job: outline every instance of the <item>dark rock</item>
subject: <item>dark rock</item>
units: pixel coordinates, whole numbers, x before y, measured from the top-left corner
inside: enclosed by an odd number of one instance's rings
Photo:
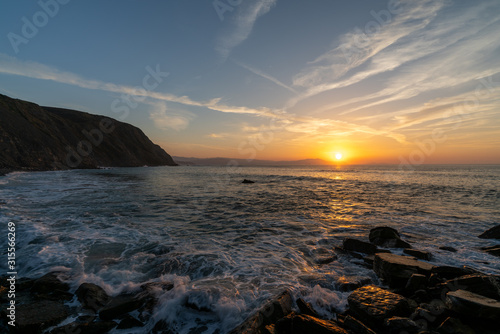
[[[444,282],[445,280],[446,279],[440,276],[440,275],[436,273],[432,273],[429,277],[428,282],[428,286],[430,287],[434,287],[439,284]]]
[[[431,271],[434,266],[428,263],[417,260],[412,257],[398,255],[386,253],[377,253],[375,257],[373,268],[376,274],[388,284],[392,287],[396,287],[403,288],[412,274],[422,274],[429,276]]]
[[[337,283],[338,290],[345,292],[354,290],[361,287],[372,283],[372,281],[370,277],[357,276],[342,276],[338,278]]]
[[[390,227],[377,227],[370,230],[369,237],[370,242],[378,246],[389,248],[411,248],[411,245],[405,241],[401,240],[399,233],[394,229]]]
[[[100,322],[78,323],[75,322],[64,326],[58,327],[49,332],[51,334],[103,334],[107,333],[111,330],[117,326],[117,323],[113,321],[98,321]]]
[[[148,296],[146,293],[141,293],[136,295],[134,294],[125,294],[119,295],[111,299],[108,304],[101,308],[99,312],[99,317],[104,320],[109,320],[118,318],[124,315],[129,312],[139,309],[145,303]]]
[[[297,305],[301,313],[302,314],[312,316],[318,318],[319,316],[310,303],[309,303],[305,301],[301,298],[298,298],[296,302]]]
[[[412,249],[404,249],[404,253],[415,257],[418,259],[429,261],[429,259],[430,261],[432,256],[430,252]]]
[[[420,327],[412,320],[408,318],[404,317],[392,317],[388,319],[385,319],[384,324],[385,328],[391,333],[397,334],[405,332],[409,334],[415,334],[420,331]]]
[[[372,268],[373,266],[374,261],[375,257],[374,255],[368,255],[363,258],[363,261]]]
[[[477,237],[484,239],[500,239],[500,225],[498,225],[496,226],[491,228],[484,232],[480,235]]]
[[[454,248],[449,246],[443,246],[439,247],[439,249],[451,252],[457,252],[457,249]]]
[[[448,281],[444,284],[452,291],[460,289],[465,290],[490,298],[500,300],[500,277],[488,275],[478,274],[473,274],[462,276]]]
[[[477,271],[471,268],[464,266],[460,267],[444,266],[438,266],[433,268],[432,268],[431,272],[436,274],[443,278],[447,279],[448,280],[456,278],[462,276],[478,273]]]
[[[480,249],[491,255],[497,256],[500,257],[500,245],[494,245],[496,246],[484,247]]]
[[[358,252],[368,254],[374,254],[377,252],[377,248],[378,247],[373,244],[359,240],[351,238],[345,238],[343,241],[343,247],[345,250]]]
[[[51,293],[59,291],[67,292],[70,288],[69,284],[63,282],[57,277],[62,273],[55,272],[51,272],[35,280],[31,289],[32,292],[39,293]]]
[[[256,182],[251,180],[245,179],[240,183],[247,184],[252,184]]]
[[[63,303],[52,301],[44,300],[17,306],[16,311],[16,329],[21,333],[38,333],[43,329],[56,324],[60,321],[66,318],[69,314],[67,307],[62,304]]]
[[[427,278],[425,275],[417,274],[411,274],[413,275],[409,278],[405,287],[405,290],[413,292],[420,290],[425,288],[427,284]]]
[[[348,334],[348,332],[333,321],[323,320],[306,315],[296,314],[292,313],[277,322],[275,326],[275,333],[278,334]]]
[[[118,324],[117,329],[128,329],[138,327],[143,327],[144,325],[143,323],[130,315],[126,315],[122,321]]]
[[[292,312],[292,298],[289,291],[286,291],[281,294],[267,303],[259,310],[246,319],[245,321],[230,332],[232,334],[249,333],[265,333],[265,327],[276,322]]]
[[[171,290],[174,288],[174,284],[171,282],[149,282],[151,283],[146,283],[140,286],[141,290],[146,291],[150,293],[153,293],[157,291],[160,292],[166,292]]]
[[[144,133],[136,127],[107,117],[71,110],[47,107],[42,107],[33,103],[14,99],[0,94],[0,132],[3,138],[0,142],[0,169],[25,170],[48,170],[78,168],[96,168],[100,166],[117,166],[121,167],[141,166],[176,165],[170,156],[160,147],[152,143]],[[76,153],[78,144],[85,140],[89,140],[83,131],[90,134],[98,144],[92,145],[92,153],[84,157],[76,154],[70,155],[68,147]]]
[[[348,315],[344,320],[343,323],[343,327],[349,330],[354,333],[359,334],[376,334],[374,331],[360,321]]]
[[[448,317],[437,329],[438,332],[442,334],[474,334],[476,333],[473,329],[468,326],[464,325],[460,320],[456,318]]]
[[[109,302],[110,298],[102,288],[94,284],[90,283],[82,283],[76,291],[75,294],[77,295],[78,299],[84,308],[91,309],[96,312]]]
[[[384,319],[394,316],[407,316],[411,313],[409,308],[408,301],[403,296],[393,293],[372,285],[362,287],[352,292],[348,298],[349,310],[356,318],[361,319],[369,326],[382,326]]]
[[[446,294],[446,303],[449,308],[454,311],[465,316],[471,316],[489,319],[500,319],[500,301],[482,296],[465,290],[457,290],[455,291],[451,291]]]

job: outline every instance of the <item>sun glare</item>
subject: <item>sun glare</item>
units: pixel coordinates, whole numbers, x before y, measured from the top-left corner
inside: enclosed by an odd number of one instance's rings
[[[336,160],[341,160],[342,158],[342,154],[340,153],[336,153],[335,156]]]

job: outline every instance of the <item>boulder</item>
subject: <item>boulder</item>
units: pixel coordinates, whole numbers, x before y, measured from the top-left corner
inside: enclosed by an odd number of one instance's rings
[[[277,322],[274,328],[276,334],[349,334],[346,330],[342,328],[334,321],[322,320],[311,316],[292,313]]]
[[[484,232],[480,235],[477,237],[484,239],[500,239],[500,225],[498,225],[491,228]]]
[[[126,315],[123,320],[121,320],[117,327],[117,329],[128,329],[138,327],[143,327],[144,325],[143,323],[130,315]]]
[[[251,180],[245,179],[240,183],[245,184],[252,184],[256,182]]]
[[[376,334],[374,331],[360,321],[348,315],[344,320],[343,323],[343,327],[349,330],[354,333],[359,334]]]
[[[51,272],[35,280],[31,289],[32,292],[42,294],[53,293],[58,291],[67,292],[70,288],[69,284],[65,283],[60,280],[58,276],[64,273]]]
[[[500,245],[496,245],[494,246],[486,247],[482,247],[481,250],[482,250],[491,255],[492,255],[500,257]]]
[[[377,253],[375,257],[373,269],[379,277],[392,287],[396,287],[401,288],[405,286],[409,278],[414,274],[422,274],[426,276],[430,275],[431,271],[434,266],[428,263],[415,259],[414,257],[402,256],[394,254],[384,253]]]
[[[377,227],[370,230],[369,237],[370,242],[378,246],[389,248],[411,248],[410,244],[402,240],[401,239],[399,233],[394,229],[390,227]]]
[[[118,318],[124,315],[129,312],[139,309],[146,301],[148,294],[143,292],[138,294],[122,294],[112,298],[104,307],[100,309],[99,313],[99,317],[104,320],[110,320]]]
[[[362,276],[342,276],[337,279],[337,286],[338,290],[345,292],[350,291],[352,291],[365,285],[368,285],[372,283],[372,281],[370,277]]]
[[[351,238],[345,238],[343,241],[343,249],[349,251],[353,251],[362,253],[367,254],[374,254],[377,252],[377,248],[378,247],[373,244],[359,240]]]
[[[90,309],[96,312],[100,309],[107,304],[110,298],[102,288],[94,284],[90,283],[82,283],[76,291],[75,293],[78,299],[84,308]]]
[[[448,281],[444,284],[452,291],[460,289],[469,291],[489,298],[496,299],[500,299],[500,277],[496,276],[487,275],[481,274],[473,274],[462,276]]]
[[[416,334],[420,331],[420,327],[414,321],[409,318],[403,317],[392,317],[384,321],[384,326],[389,333],[399,334],[400,333]]]
[[[500,319],[500,301],[482,296],[472,292],[464,290],[457,290],[455,291],[451,291],[446,294],[446,305],[452,310],[467,317],[471,316],[488,319]]]
[[[310,303],[309,303],[305,301],[301,298],[298,298],[296,302],[297,306],[299,309],[301,314],[307,315],[318,318],[319,316]]]
[[[404,249],[404,253],[415,257],[418,259],[429,261],[430,261],[432,256],[430,252],[412,249]]]
[[[49,334],[103,334],[107,333],[111,330],[117,326],[117,323],[113,321],[99,321],[97,322],[79,323],[75,322],[53,329]]]
[[[456,318],[448,317],[437,329],[438,332],[442,334],[476,334],[476,333],[473,329],[468,326],[463,324],[460,320]]]
[[[419,274],[411,274],[413,275],[409,278],[405,287],[405,290],[412,292],[414,292],[418,290],[425,289],[425,288],[427,284],[427,278],[425,275]]]
[[[457,252],[457,249],[454,248],[449,246],[443,246],[439,247],[439,249],[451,252]]]
[[[408,316],[410,313],[408,302],[403,296],[390,292],[373,285],[358,288],[350,294],[348,298],[349,312],[357,318],[360,319],[369,326],[381,326],[384,320],[393,316]]]
[[[16,311],[16,330],[20,333],[36,333],[41,332],[42,329],[56,324],[67,317],[69,314],[67,307],[59,302],[46,300],[45,300],[17,306]]]
[[[447,266],[439,266],[432,268],[431,272],[438,275],[440,277],[448,280],[456,278],[462,276],[478,273],[477,271],[471,268],[464,266],[459,267]]]
[[[280,319],[286,316],[292,312],[292,296],[288,290],[283,292],[283,293],[272,299],[256,312],[250,316],[241,324],[232,330],[229,334],[253,334],[266,333],[266,326],[277,323],[276,322]]]

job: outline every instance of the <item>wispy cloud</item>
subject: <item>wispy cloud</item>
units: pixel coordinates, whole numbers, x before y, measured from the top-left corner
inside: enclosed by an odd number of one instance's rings
[[[191,121],[195,115],[189,111],[181,110],[169,110],[165,102],[157,102],[152,104],[152,109],[150,112],[150,118],[154,123],[156,127],[163,130],[172,129],[178,131],[186,129]]]
[[[239,61],[232,59],[233,62],[247,70],[270,81],[290,91],[295,94],[297,94],[297,91],[291,87],[285,84],[274,77],[258,69],[252,67]]]
[[[231,31],[221,37],[216,48],[217,52],[221,55],[224,60],[227,59],[233,48],[239,45],[249,37],[255,23],[259,17],[267,13],[277,2],[277,0],[256,0],[258,1],[245,2],[238,7],[238,12],[233,16],[234,26],[231,27]]]

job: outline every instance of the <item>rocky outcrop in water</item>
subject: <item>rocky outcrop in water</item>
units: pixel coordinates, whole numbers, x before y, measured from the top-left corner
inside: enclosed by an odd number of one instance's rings
[[[13,170],[53,170],[77,168],[119,167],[175,165],[174,161],[162,148],[155,144],[138,128],[111,118],[72,110],[47,107],[42,107],[36,104],[0,95],[0,173]]]

